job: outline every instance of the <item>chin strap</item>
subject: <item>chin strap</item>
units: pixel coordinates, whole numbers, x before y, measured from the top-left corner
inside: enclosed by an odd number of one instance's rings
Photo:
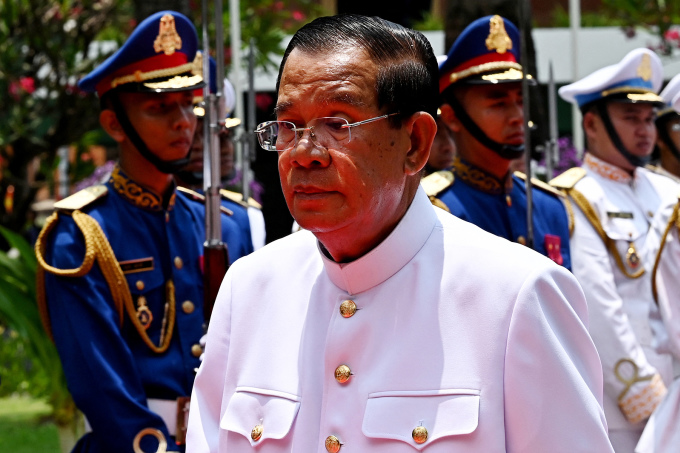
[[[680,152],[672,139],[669,134],[667,128],[667,122],[675,117],[675,115],[669,115],[667,119],[664,119],[657,124],[657,129],[659,138],[664,142],[669,149],[672,155],[680,162]]]
[[[597,103],[596,107],[600,116],[602,119],[610,139],[613,144],[626,160],[632,165],[636,167],[643,167],[651,161],[651,154],[643,157],[637,156],[631,153],[626,149],[614,127],[609,116],[605,101]]]
[[[189,148],[185,157],[183,158],[170,161],[164,161],[150,151],[130,121],[118,97],[114,93],[111,97],[113,109],[122,128],[130,140],[143,157],[151,163],[160,171],[167,174],[173,174],[178,172],[190,162],[189,155],[191,150]]]
[[[483,145],[496,153],[504,159],[512,160],[522,156],[525,149],[524,144],[518,145],[510,145],[497,142],[488,137],[476,123],[472,120],[463,107],[453,95],[447,101],[454,111],[456,115],[463,125],[470,133],[471,135]]]

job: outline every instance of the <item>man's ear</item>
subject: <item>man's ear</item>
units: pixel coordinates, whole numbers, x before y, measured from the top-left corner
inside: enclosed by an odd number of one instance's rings
[[[597,134],[599,128],[603,126],[600,117],[590,110],[583,115],[583,128],[588,139],[589,138],[594,138]]]
[[[454,132],[460,132],[461,129],[463,129],[463,125],[461,123],[458,119],[452,107],[447,103],[445,103],[440,106],[440,118],[449,129]]]
[[[126,135],[121,126],[114,111],[110,109],[105,109],[100,112],[99,120],[102,127],[116,142],[121,143],[126,139]]]
[[[411,147],[406,156],[404,170],[407,175],[415,175],[424,167],[428,160],[432,144],[437,130],[437,126],[433,117],[429,114],[425,112],[415,112],[407,121],[406,125],[410,137]]]

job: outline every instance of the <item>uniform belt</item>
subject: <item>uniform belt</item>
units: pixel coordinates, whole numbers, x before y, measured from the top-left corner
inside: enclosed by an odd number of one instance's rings
[[[184,438],[186,433],[186,420],[188,419],[189,397],[181,397],[176,400],[171,400],[155,399],[151,398],[147,400],[147,405],[150,411],[158,415],[163,420],[170,435],[178,437]],[[86,417],[85,420],[85,432],[91,432],[92,429]],[[179,437],[178,435],[178,418],[181,424],[180,428],[181,432]]]

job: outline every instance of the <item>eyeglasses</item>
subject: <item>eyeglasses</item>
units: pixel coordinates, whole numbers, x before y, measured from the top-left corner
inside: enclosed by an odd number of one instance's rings
[[[272,121],[261,123],[255,130],[262,149],[270,151],[284,151],[295,147],[306,131],[310,131],[310,138],[314,144],[325,149],[341,144],[347,144],[351,139],[351,128],[384,119],[400,113],[396,112],[353,123],[349,123],[346,119],[337,117],[328,117],[316,118],[308,122],[306,127],[297,127],[294,123],[286,121]]]

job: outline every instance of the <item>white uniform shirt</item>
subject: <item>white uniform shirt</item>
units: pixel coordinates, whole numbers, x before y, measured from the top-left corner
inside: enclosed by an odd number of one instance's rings
[[[586,329],[587,311],[583,293],[571,274],[548,259],[524,247],[496,237],[433,206],[420,188],[409,210],[392,233],[375,249],[349,264],[337,264],[324,255],[311,232],[301,231],[275,242],[233,264],[221,288],[211,320],[204,360],[196,379],[191,405],[187,447],[188,452],[322,452],[330,435],[342,442],[341,453],[480,452],[612,452],[602,409],[602,373],[597,353]],[[351,299],[359,309],[348,318],[340,314],[341,303]],[[343,384],[334,377],[340,364],[348,366],[353,375]],[[415,442],[411,433],[417,426],[427,429],[428,438],[422,445]],[[261,437],[254,441],[250,431],[261,425]]]
[[[649,272],[636,279],[625,276],[582,211],[574,206],[574,231],[570,242],[573,271],[583,289],[587,299],[590,319],[589,329],[602,361],[604,376],[604,408],[610,430],[642,430],[643,423],[629,423],[618,405],[619,397],[627,386],[616,374],[616,367],[621,359],[631,359],[638,367],[638,377],[651,376],[658,373],[667,384],[671,377],[670,356],[657,354],[652,346],[652,332],[649,321],[650,311],[653,307]],[[631,274],[645,264],[641,263],[637,269],[629,266],[626,259],[632,241],[639,257],[644,257],[645,240],[651,220],[665,194],[671,193],[677,186],[672,180],[638,167],[632,177],[626,172],[587,153],[584,165],[587,174],[574,187],[586,197],[595,211],[607,236],[615,241],[617,249],[625,266]],[[652,380],[635,383],[626,394],[626,398],[646,392]],[[624,381],[633,378],[632,367],[623,364],[619,370]]]
[[[678,235],[678,227],[674,225],[669,231],[659,261],[656,278],[659,311],[666,330],[655,329],[657,349],[671,353],[674,358],[675,372],[675,380],[669,387],[668,393],[647,424],[635,451],[641,453],[677,453],[680,449],[680,281],[680,239]],[[647,239],[648,271],[651,273],[661,241],[678,198],[673,197],[664,204],[655,217]]]

